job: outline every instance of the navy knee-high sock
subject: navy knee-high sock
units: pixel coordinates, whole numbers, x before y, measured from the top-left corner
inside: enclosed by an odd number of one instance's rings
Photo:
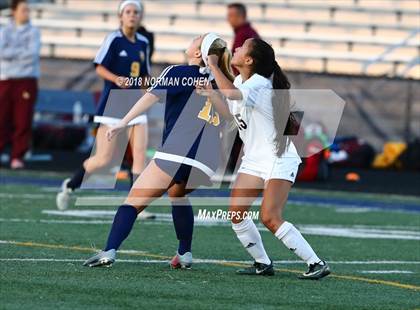
[[[129,175],[130,181],[130,188],[134,187],[133,186],[140,174],[137,174],[130,171]]]
[[[106,246],[104,250],[107,251],[111,249],[118,250],[123,241],[127,238],[132,229],[134,223],[137,217],[137,209],[130,205],[122,205],[118,209],[113,222],[111,230],[109,234]]]
[[[194,220],[194,216],[191,204],[186,197],[182,202],[172,203],[172,214],[174,226],[177,237],[179,241],[178,253],[181,255],[185,254],[187,252],[191,252],[191,247],[192,241]]]
[[[82,166],[73,176],[70,181],[67,185],[67,187],[73,190],[80,188],[81,185],[84,177],[87,173],[84,167]]]

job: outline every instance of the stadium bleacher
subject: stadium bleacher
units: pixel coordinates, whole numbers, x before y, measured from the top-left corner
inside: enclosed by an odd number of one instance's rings
[[[403,77],[420,78],[419,62],[420,40],[420,30],[418,24],[419,13],[417,1],[375,0],[287,1],[249,1],[243,1],[248,5],[250,18],[254,25],[263,37],[272,43],[276,50],[280,63],[289,70],[368,75],[381,75]],[[43,56],[85,59],[91,59],[97,50],[106,34],[117,27],[118,23],[116,12],[117,1],[107,0],[59,0],[54,3],[34,4],[33,15],[33,23],[42,29]],[[192,37],[213,30],[231,41],[232,33],[224,18],[225,6],[229,1],[192,0],[174,1],[144,1],[146,9],[145,24],[148,29],[156,33],[156,51],[153,61],[163,63],[183,62],[183,52]],[[9,12],[3,9],[0,19],[0,24],[6,23]]]

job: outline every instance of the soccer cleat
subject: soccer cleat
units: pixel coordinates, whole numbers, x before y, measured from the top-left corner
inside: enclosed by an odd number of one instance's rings
[[[111,267],[114,262],[115,262],[116,254],[115,248],[107,251],[101,251],[87,260],[83,263],[83,266],[90,267]]]
[[[61,210],[65,210],[68,208],[70,200],[71,192],[72,194],[72,189],[68,188],[67,186],[71,179],[69,178],[65,180],[64,180],[61,186],[61,191],[57,194],[56,199],[56,204],[58,209]]]
[[[142,211],[142,212],[138,214],[137,219],[143,220],[154,219],[156,218],[156,215],[152,213],[145,210]]]
[[[252,266],[241,269],[236,271],[237,274],[244,275],[254,275],[269,276],[273,276],[274,274],[274,270],[272,261],[271,260],[270,264],[265,264],[257,262],[255,262]]]
[[[309,265],[309,267],[308,271],[297,277],[300,279],[317,280],[322,278],[330,274],[331,273],[330,269],[328,265],[325,261],[320,261],[320,262],[313,264]]]
[[[174,269],[191,269],[192,265],[192,254],[191,252],[187,252],[182,255],[181,255],[177,253],[172,259],[170,263],[170,266]]]

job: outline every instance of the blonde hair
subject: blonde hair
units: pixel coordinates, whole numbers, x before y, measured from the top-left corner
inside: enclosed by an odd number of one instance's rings
[[[234,76],[232,72],[231,63],[232,54],[231,53],[227,47],[227,43],[222,39],[218,37],[212,44],[209,50],[208,55],[216,55],[219,57],[219,61],[218,65],[221,70],[228,79],[232,82],[234,81]],[[204,61],[203,64],[204,66]]]

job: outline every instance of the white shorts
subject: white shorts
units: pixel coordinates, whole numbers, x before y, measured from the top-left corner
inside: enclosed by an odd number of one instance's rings
[[[108,125],[114,125],[118,123],[121,119],[105,116],[95,116],[94,119],[94,123],[98,123]],[[143,114],[139,116],[130,121],[128,125],[131,126],[142,124],[144,125],[148,123],[148,120],[147,115]]]
[[[256,168],[255,165],[250,163],[245,160],[242,163],[238,171],[240,173],[252,175],[261,178],[266,182],[272,179],[278,179],[290,181],[292,183],[294,183],[296,178],[301,160],[294,158],[283,158],[277,160],[271,165],[263,164],[267,167],[264,169]]]

